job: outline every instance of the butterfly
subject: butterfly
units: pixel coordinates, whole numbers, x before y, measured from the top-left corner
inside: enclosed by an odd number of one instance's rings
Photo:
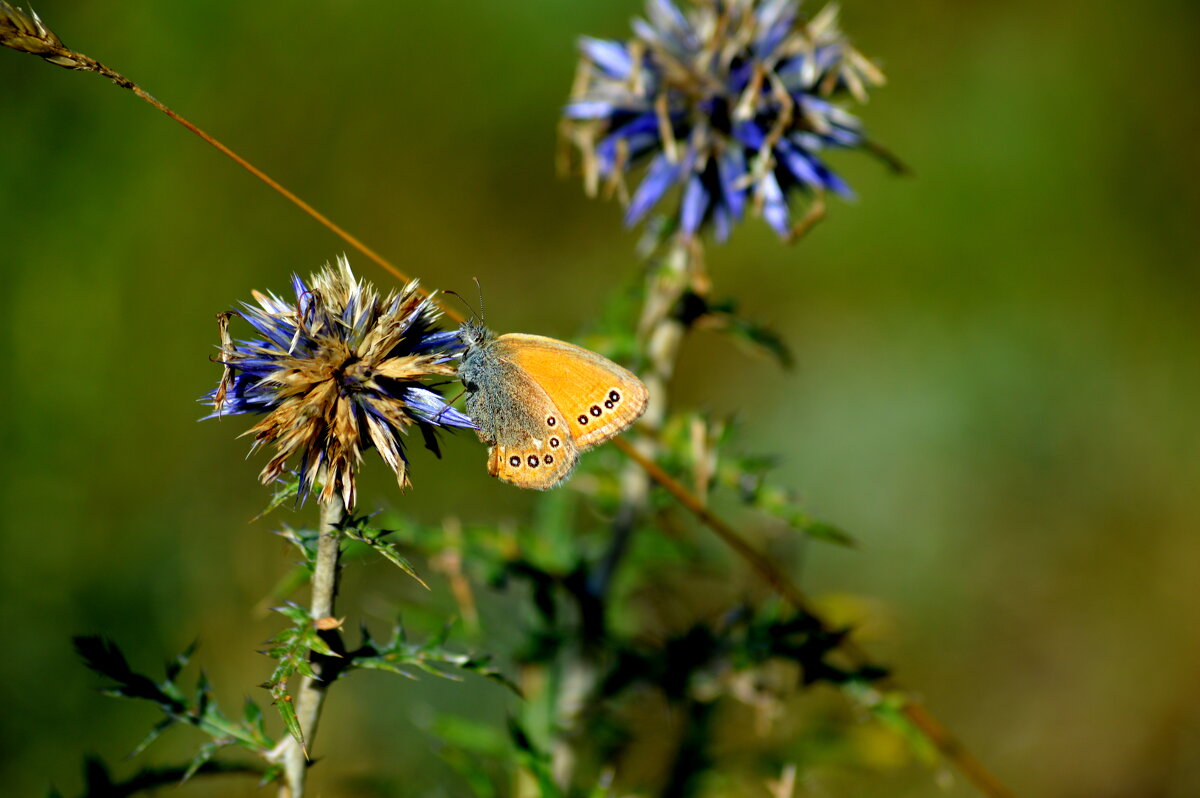
[[[557,486],[570,475],[581,452],[605,442],[630,426],[646,409],[649,397],[646,387],[635,375],[612,361],[584,348],[549,337],[515,333],[496,336],[479,321],[469,320],[459,328],[459,337],[465,347],[457,373],[466,390],[466,412],[477,424],[480,439],[489,444],[488,474],[521,488],[544,490]]]

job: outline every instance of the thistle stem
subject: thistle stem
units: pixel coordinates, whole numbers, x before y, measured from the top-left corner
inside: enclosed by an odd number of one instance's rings
[[[654,462],[657,448],[655,438],[665,422],[668,408],[668,385],[673,373],[687,328],[674,311],[685,288],[691,270],[695,265],[689,245],[677,238],[665,260],[651,277],[638,328],[645,342],[646,367],[642,375],[650,398],[648,406],[638,425],[651,434],[632,445],[649,461]],[[606,597],[637,522],[648,501],[651,476],[634,461],[623,471],[621,487],[621,500],[608,549],[592,577],[591,592],[602,600]]]
[[[644,344],[645,366],[641,375],[649,396],[649,404],[638,425],[650,433],[633,444],[618,439],[623,451],[628,447],[636,448],[640,457],[629,462],[621,475],[621,501],[613,523],[609,545],[589,577],[588,594],[598,605],[597,613],[602,624],[611,587],[649,498],[652,474],[642,467],[642,461],[654,463],[657,453],[657,437],[667,416],[668,387],[687,328],[675,312],[679,301],[700,262],[695,245],[675,236],[664,258],[651,272],[639,323],[639,333]],[[596,665],[587,647],[591,641],[583,640],[579,651],[565,664],[562,685],[556,700],[557,725],[566,732],[556,738],[553,753],[553,773],[559,785],[569,791],[578,763],[577,745],[587,745],[577,725],[596,686]]]
[[[290,736],[284,741],[281,756],[285,770],[285,785],[280,788],[279,798],[303,798],[309,758],[329,682],[321,680],[321,676],[330,670],[323,657],[313,656],[313,666],[317,678],[304,677],[294,697],[297,716],[304,741],[303,747]],[[310,616],[315,623],[332,616],[337,589],[340,552],[340,535],[337,528],[345,516],[345,508],[340,495],[335,492],[333,497],[321,507],[320,525],[317,556],[311,583],[312,587]]]

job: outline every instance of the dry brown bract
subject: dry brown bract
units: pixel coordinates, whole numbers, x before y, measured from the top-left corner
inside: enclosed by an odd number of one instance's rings
[[[437,315],[429,301],[417,292],[416,282],[383,298],[367,283],[356,280],[344,258],[334,267],[328,266],[313,277],[307,286],[297,280],[295,303],[255,291],[256,306],[247,305],[240,315],[264,337],[253,341],[232,341],[227,330],[228,315],[221,318],[221,361],[227,370],[212,397],[218,414],[262,411],[266,415],[245,434],[255,436],[254,449],[272,444],[277,451],[260,474],[264,485],[278,479],[293,456],[298,457],[302,494],[318,482],[322,483],[321,502],[328,502],[338,490],[348,508],[355,504],[355,476],[364,449],[373,445],[396,474],[402,488],[410,481],[399,435],[419,424],[429,443],[434,425],[470,426],[470,421],[445,405],[437,394],[420,384],[432,376],[452,376],[455,371],[447,353],[432,325]]]
[[[35,12],[22,10],[0,0],[0,44],[15,50],[39,56],[52,63],[70,69],[92,69],[92,60],[67,48],[56,34],[47,28]]]

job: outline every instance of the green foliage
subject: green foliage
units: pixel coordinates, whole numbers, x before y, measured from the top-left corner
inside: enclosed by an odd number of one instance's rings
[[[614,641],[610,647],[610,665],[600,681],[598,691],[603,696],[614,697],[640,683],[649,684],[662,691],[668,700],[675,702],[696,698],[695,689],[699,682],[711,683],[725,678],[727,672],[738,672],[760,667],[774,660],[783,660],[799,666],[798,684],[808,686],[821,682],[837,686],[853,682],[873,682],[885,676],[886,671],[873,666],[847,667],[834,664],[830,659],[845,637],[846,630],[828,630],[819,618],[802,611],[785,614],[774,604],[757,611],[747,606],[734,608],[717,624],[698,624],[655,645],[631,641]]]
[[[252,521],[258,521],[286,504],[295,501],[299,495],[300,481],[298,474],[288,469],[275,484],[275,489],[266,506]]]
[[[268,642],[268,647],[263,653],[276,660],[276,666],[271,676],[263,685],[270,693],[286,729],[299,744],[304,745],[303,735],[292,699],[287,691],[288,681],[296,674],[310,678],[318,678],[310,661],[310,652],[329,657],[338,656],[323,637],[307,611],[296,604],[289,603],[274,610],[292,621],[292,625],[273,636]]]
[[[210,760],[223,747],[235,745],[261,755],[270,750],[274,743],[263,727],[260,709],[248,698],[242,721],[236,723],[222,713],[213,696],[211,686],[203,672],[198,675],[193,689],[187,692],[177,682],[180,673],[189,663],[195,648],[194,644],[165,664],[163,680],[156,681],[133,670],[116,644],[100,636],[81,636],[74,639],[76,650],[88,668],[114,684],[103,691],[110,696],[152,702],[165,716],[132,751],[130,757],[141,753],[163,733],[176,725],[192,726],[210,737],[187,766],[180,771],[179,778],[184,781],[213,764]]]
[[[519,766],[534,777],[540,798],[562,798],[563,793],[555,781],[551,768],[551,756],[545,751],[540,749],[517,721],[509,717],[509,733],[517,754],[516,761]]]
[[[839,527],[815,518],[805,510],[795,493],[772,483],[770,473],[778,466],[778,458],[770,455],[738,453],[734,447],[740,426],[734,421],[716,421],[700,413],[675,413],[668,420],[660,437],[661,451],[660,463],[686,484],[699,484],[700,490],[725,489],[735,496],[741,504],[782,522],[791,529],[811,539],[843,546],[855,546],[854,539]]]
[[[416,572],[409,561],[401,554],[395,544],[384,539],[394,534],[394,530],[379,529],[369,526],[367,515],[346,519],[337,529],[340,534],[347,539],[361,544],[384,557],[418,582],[428,590],[428,586]]]
[[[361,641],[359,646],[347,655],[349,669],[363,669],[387,671],[413,679],[417,678],[415,670],[452,680],[460,679],[455,670],[481,676],[507,688],[519,697],[520,689],[499,670],[490,666],[491,657],[461,654],[447,650],[444,645],[451,629],[447,626],[440,635],[422,643],[409,642],[403,626],[397,622],[389,642],[378,643],[365,626],[361,627]]]
[[[865,681],[857,680],[846,684],[844,688],[851,697],[863,706],[867,707],[882,724],[900,736],[917,759],[929,766],[935,765],[939,759],[939,752],[923,731],[915,725],[905,710],[912,698],[898,691],[885,691]]]
[[[700,329],[714,331],[725,335],[748,351],[773,358],[782,367],[789,370],[794,364],[794,358],[790,349],[782,337],[768,324],[746,318],[738,313],[736,299],[727,299],[713,302],[694,292],[685,292],[679,301],[676,313],[687,325]]]
[[[428,731],[437,741],[437,755],[463,778],[475,798],[493,798],[510,793],[513,777],[528,782],[538,798],[564,798],[564,791],[556,784],[552,770],[552,756],[537,744],[519,721],[510,716],[507,721],[507,734],[489,725],[485,725],[454,716],[440,716]],[[602,787],[589,793],[598,797],[608,793]]]

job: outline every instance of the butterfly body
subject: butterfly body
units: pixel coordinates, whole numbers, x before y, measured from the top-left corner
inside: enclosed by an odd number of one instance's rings
[[[592,351],[548,337],[515,333],[496,336],[479,322],[468,322],[458,331],[465,348],[457,374],[467,390],[466,412],[478,425],[480,439],[490,444],[488,470],[494,476],[521,487],[544,490],[558,485],[571,473],[580,453],[609,439],[630,426],[645,410],[649,394],[634,374]]]

